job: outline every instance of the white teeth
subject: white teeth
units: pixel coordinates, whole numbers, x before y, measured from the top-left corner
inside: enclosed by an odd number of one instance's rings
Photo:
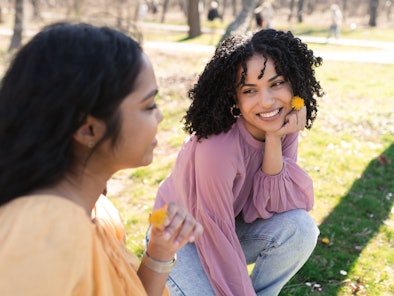
[[[261,113],[258,115],[264,118],[268,118],[273,116],[279,113],[279,109],[277,109],[273,111],[268,113]]]

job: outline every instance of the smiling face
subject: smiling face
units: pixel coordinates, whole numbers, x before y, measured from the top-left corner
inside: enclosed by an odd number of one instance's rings
[[[240,110],[245,121],[246,128],[254,138],[261,140],[265,139],[265,133],[275,131],[281,128],[285,121],[285,116],[292,110],[291,101],[293,94],[290,82],[286,81],[285,77],[276,72],[274,63],[272,59],[268,57],[265,69],[264,74],[259,80],[259,76],[264,68],[265,58],[261,55],[254,54],[246,63],[247,67],[247,73],[244,84],[238,85],[236,89],[236,97],[237,105]],[[237,72],[237,82],[241,82],[242,66]]]
[[[157,143],[156,135],[159,123],[162,121],[163,117],[155,102],[155,97],[158,91],[156,80],[152,66],[147,57],[143,54],[143,63],[141,71],[136,82],[136,89],[124,99],[119,108],[121,119],[121,127],[120,138],[115,148],[114,156],[116,157],[116,163],[120,166],[116,169],[121,169],[148,165],[152,162],[153,156],[153,151]]]

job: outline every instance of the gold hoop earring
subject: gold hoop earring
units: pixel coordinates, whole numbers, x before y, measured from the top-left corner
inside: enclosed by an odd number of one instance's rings
[[[230,107],[230,112],[233,117],[237,119],[238,118],[242,115],[240,109],[236,107],[236,104],[234,104],[234,105]]]
[[[94,142],[89,142],[88,145],[88,146],[91,150],[94,146]]]

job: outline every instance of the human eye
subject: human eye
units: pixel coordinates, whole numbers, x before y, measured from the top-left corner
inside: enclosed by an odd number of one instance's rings
[[[246,89],[241,92],[244,94],[252,94],[256,92],[256,90],[254,89]]]
[[[156,109],[157,109],[157,104],[154,102],[148,106],[147,109],[149,111]]]
[[[281,79],[279,80],[277,80],[272,83],[272,87],[277,87],[284,84],[285,82],[286,84],[286,81]]]

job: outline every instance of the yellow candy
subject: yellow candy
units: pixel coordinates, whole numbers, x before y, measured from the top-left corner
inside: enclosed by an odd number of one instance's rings
[[[167,208],[166,206],[164,207],[156,210],[152,213],[150,214],[149,219],[149,223],[153,226],[159,227],[164,225],[164,223],[168,216],[167,212]]]
[[[291,104],[292,108],[293,108],[298,111],[299,110],[304,106],[304,99],[302,99],[302,98],[298,96],[294,96],[291,102]]]

